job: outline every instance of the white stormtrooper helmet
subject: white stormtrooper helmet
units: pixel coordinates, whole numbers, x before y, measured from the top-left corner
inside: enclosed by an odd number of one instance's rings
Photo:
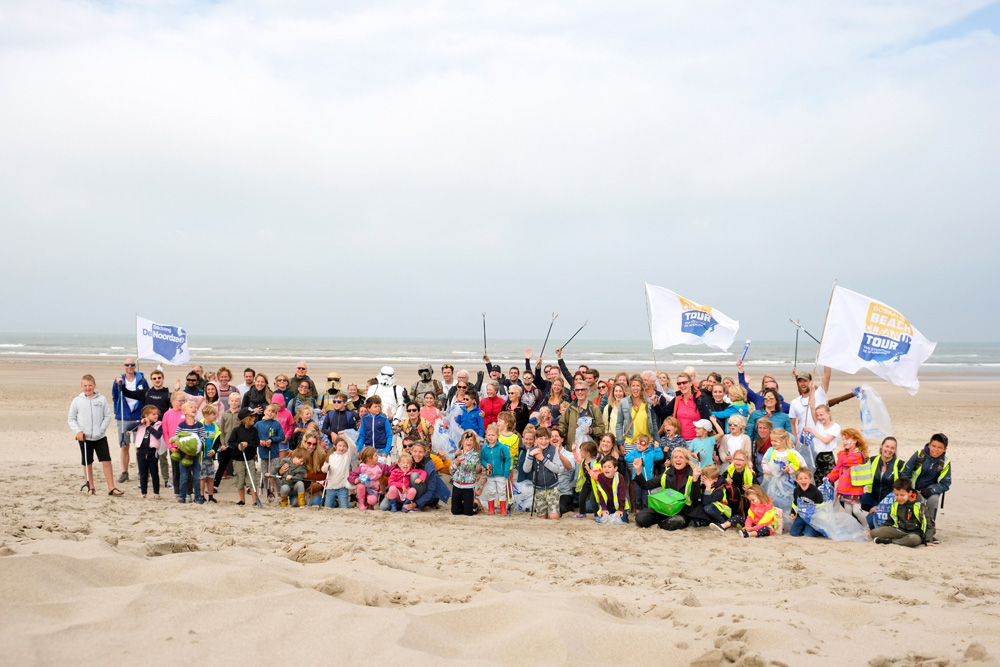
[[[387,366],[381,368],[378,376],[377,377],[378,383],[383,386],[392,386],[394,383],[394,368]]]

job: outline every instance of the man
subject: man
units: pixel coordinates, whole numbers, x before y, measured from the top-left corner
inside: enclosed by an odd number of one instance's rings
[[[513,385],[514,384],[521,385],[522,383],[520,379],[520,370],[517,366],[513,366],[509,368],[508,376],[509,384]]]
[[[543,375],[542,360],[540,356],[537,360],[535,370],[533,374],[535,385],[543,394],[547,392],[550,384],[555,378],[559,376],[560,368],[550,364],[545,366]],[[568,368],[565,368],[564,377],[568,380],[564,391],[564,396],[565,400],[569,400],[569,387],[573,386],[573,380],[572,376],[568,374]],[[525,349],[525,367],[527,371],[531,371],[530,358],[531,360],[531,348]],[[565,367],[565,362],[561,362],[561,349],[557,349],[557,354],[563,367]]]
[[[207,384],[207,381],[204,376],[204,371],[202,365],[195,365],[192,370],[198,377],[198,383],[199,389],[201,389],[203,394],[205,388]]]
[[[534,375],[530,370],[526,370],[521,377],[522,379],[522,387],[523,391],[521,401],[530,411],[534,411],[540,400],[542,395],[542,391],[538,387],[534,385]]]
[[[199,386],[199,379],[196,373],[193,370],[188,373],[185,379],[185,385],[181,388],[179,378],[175,384],[175,391],[183,391],[189,398],[189,400],[196,400],[205,394]]]
[[[593,420],[590,430],[591,437],[597,442],[605,432],[605,426],[600,410],[589,398],[587,382],[579,379],[574,386],[575,399],[563,413],[558,424],[558,429],[564,438],[570,449],[575,442],[578,420],[583,416],[588,416]]]
[[[599,405],[601,398],[598,384],[599,376],[599,370],[589,368],[583,372],[583,375],[587,388],[588,401],[589,400]]]
[[[442,391],[439,397],[443,404],[451,390],[455,386],[454,370],[454,366],[449,363],[442,364],[441,371],[443,380],[442,385]]]
[[[827,395],[832,369],[828,367],[824,371],[823,379],[820,387],[814,387],[811,373],[801,373],[796,376],[796,383],[799,396],[792,400],[789,405],[789,415],[794,436],[797,442],[802,443],[804,430],[807,426],[816,429],[817,425],[809,405],[811,390],[815,395],[815,406],[823,405],[828,403]]]
[[[299,361],[296,367],[296,372],[294,378],[291,378],[290,387],[297,387],[303,381],[307,381],[311,387],[310,392],[313,399],[318,398],[318,392],[315,383],[311,380],[307,374],[307,364],[303,361]]]
[[[136,372],[136,361],[132,358],[126,358],[123,364],[124,372],[113,384],[112,388],[113,408],[117,429],[121,460],[123,471],[116,482],[123,483],[129,480],[128,468],[130,459],[129,446],[129,430],[138,424],[144,404],[141,398],[129,398],[122,393],[121,389],[125,388],[133,392],[140,392],[144,393],[150,389],[142,373]]]
[[[242,398],[250,389],[253,386],[256,375],[255,371],[251,368],[246,368],[244,371],[244,383],[236,387],[237,390]]]
[[[490,380],[497,382],[498,386],[497,394],[501,399],[506,400],[508,395],[507,389],[510,385],[510,381],[502,375],[501,369],[499,365],[492,365],[489,356],[484,354],[483,357]]]

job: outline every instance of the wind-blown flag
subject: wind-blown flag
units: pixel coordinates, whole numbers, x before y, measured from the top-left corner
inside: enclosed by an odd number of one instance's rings
[[[190,360],[190,355],[186,331],[182,328],[168,325],[162,325],[137,316],[136,321],[137,349],[139,358],[156,361],[170,365],[184,364]]]
[[[867,368],[880,377],[907,390],[912,396],[919,390],[918,369],[933,352],[936,346],[912,326],[906,318],[893,308],[855,292],[836,285],[831,301],[817,363],[852,374],[863,368]]]
[[[646,289],[650,311],[650,320],[652,343],[654,349],[661,349],[676,345],[698,345],[703,344],[721,350],[727,349],[733,342],[739,326],[739,322],[731,319],[720,312],[709,307],[700,305],[662,287],[646,284]]]

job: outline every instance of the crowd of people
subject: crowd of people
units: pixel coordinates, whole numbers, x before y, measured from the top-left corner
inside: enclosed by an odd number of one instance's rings
[[[176,502],[214,503],[221,484],[234,483],[239,505],[276,502],[284,506],[415,512],[450,506],[452,514],[505,516],[515,512],[515,497],[528,494],[531,515],[549,519],[594,517],[599,521],[673,530],[704,526],[758,538],[784,531],[793,536],[823,537],[800,507],[832,502],[853,518],[876,543],[909,546],[937,543],[935,520],[940,501],[952,482],[946,435],[937,433],[905,460],[898,457],[895,437],[869,444],[860,431],[838,426],[831,408],[854,397],[854,393],[829,398],[830,369],[815,382],[811,374],[793,372],[792,389],[784,396],[774,375],[764,375],[758,388],[751,388],[739,361],[735,379],[713,372],[700,379],[690,366],[672,377],[666,372],[618,373],[606,378],[586,365],[571,371],[558,349],[556,365],[533,359],[529,348],[523,366],[504,370],[484,355],[485,369],[472,373],[442,364],[439,381],[429,363],[418,367],[418,380],[409,389],[396,385],[393,368],[385,367],[364,386],[347,384],[333,371],[320,388],[300,361],[291,375],[266,376],[247,367],[238,386],[229,367],[206,373],[199,364],[168,389],[162,368],[143,376],[131,358],[111,386],[111,402],[98,392],[94,378],[86,374],[68,415],[79,445],[88,494],[95,494],[93,458],[102,464],[109,495],[122,496],[134,449],[140,495],[160,499],[161,487],[172,490]],[[766,490],[785,477],[793,500],[790,508],[777,508]],[[115,421],[122,471],[116,481],[106,431]],[[875,520],[881,506],[885,520]]]

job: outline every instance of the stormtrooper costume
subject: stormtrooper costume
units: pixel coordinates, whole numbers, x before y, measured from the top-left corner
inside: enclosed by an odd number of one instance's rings
[[[405,404],[407,397],[406,391],[395,384],[394,369],[388,366],[382,367],[377,377],[378,384],[369,388],[366,397],[379,396],[382,402],[382,412],[395,424],[402,420],[405,413]]]
[[[441,395],[443,391],[441,384],[436,380],[432,380],[433,370],[430,364],[423,364],[418,367],[418,372],[419,380],[412,386],[409,396],[409,400],[416,401],[419,405],[423,405],[424,395],[428,392],[432,392],[436,398]]]

